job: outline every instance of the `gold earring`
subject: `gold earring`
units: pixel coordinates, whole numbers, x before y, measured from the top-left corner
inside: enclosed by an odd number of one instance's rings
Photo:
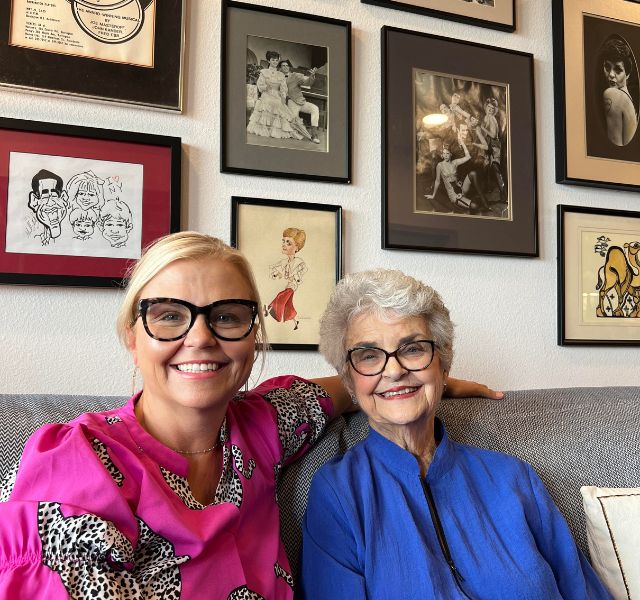
[[[132,397],[135,394],[136,390],[136,380],[138,369],[139,368],[135,365],[134,365],[132,370],[131,379],[131,393]]]

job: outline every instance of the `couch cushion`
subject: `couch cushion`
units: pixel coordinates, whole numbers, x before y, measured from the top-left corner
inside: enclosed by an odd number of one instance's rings
[[[609,589],[616,600],[629,600],[640,596],[640,515],[640,488],[603,488],[592,486],[583,486],[581,490],[586,518],[589,548],[594,569]]]

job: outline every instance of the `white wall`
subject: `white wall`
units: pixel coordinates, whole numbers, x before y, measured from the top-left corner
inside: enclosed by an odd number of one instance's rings
[[[187,13],[186,104],[182,115],[0,90],[0,114],[9,117],[182,136],[183,144],[183,228],[191,228],[229,239],[231,195],[338,204],[344,208],[345,272],[376,266],[396,267],[425,280],[441,292],[458,327],[453,375],[480,380],[502,389],[603,385],[634,385],[638,383],[638,348],[563,348],[556,346],[556,205],[561,203],[622,209],[640,209],[638,194],[555,185],[554,158],[551,1],[517,0],[517,33],[510,34],[362,4],[357,0],[259,0],[254,4],[270,4],[278,7],[350,20],[353,26],[353,125],[354,141],[353,182],[350,186],[219,174],[220,6],[219,0],[190,0]],[[380,27],[384,24],[532,52],[535,58],[538,157],[540,258],[531,259],[380,250],[380,220]],[[0,286],[0,393],[128,394],[130,387],[130,360],[115,338],[113,324],[119,301],[119,291],[27,286]],[[269,357],[266,375],[292,371],[307,376],[331,374],[318,354],[277,352]]]

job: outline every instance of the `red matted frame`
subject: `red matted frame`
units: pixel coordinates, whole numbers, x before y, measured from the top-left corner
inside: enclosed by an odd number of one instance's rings
[[[174,137],[0,118],[0,283],[97,287],[120,287],[132,259],[107,257],[7,252],[7,232],[10,152],[15,152],[135,164],[143,166],[141,243],[142,249],[158,237],[180,230],[180,214],[181,139]]]

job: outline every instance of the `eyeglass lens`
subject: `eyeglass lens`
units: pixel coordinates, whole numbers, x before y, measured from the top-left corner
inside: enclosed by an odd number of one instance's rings
[[[178,303],[168,302],[148,303],[144,316],[147,327],[152,336],[160,340],[170,340],[178,338],[186,334],[191,327],[192,319],[192,313],[189,307]],[[225,304],[221,304],[211,307],[207,320],[210,327],[223,338],[230,339],[241,339],[250,331],[254,320],[254,313],[251,307],[243,304],[230,302]]]
[[[401,345],[395,352],[388,353],[382,349],[373,347],[369,348],[355,348],[350,353],[350,360],[352,365],[357,372],[363,375],[375,375],[381,373],[384,369],[389,357],[395,356],[400,365],[407,370],[416,371],[425,369],[430,365],[433,358],[433,347],[432,342],[425,340],[418,340]]]

